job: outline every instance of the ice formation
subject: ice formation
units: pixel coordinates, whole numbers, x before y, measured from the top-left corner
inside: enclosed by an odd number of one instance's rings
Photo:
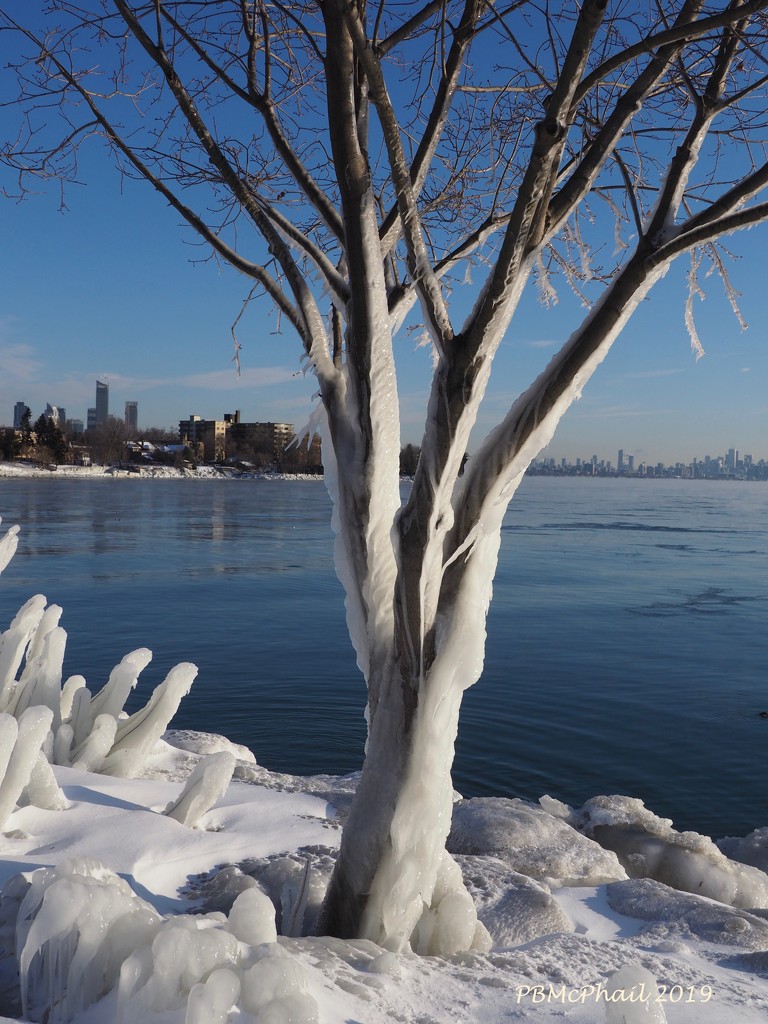
[[[58,624],[63,610],[57,605],[46,606],[46,597],[37,594],[24,604],[0,638],[0,714],[21,720],[31,711],[47,710],[48,722],[36,751],[42,749],[48,762],[93,771],[130,776],[139,771],[148,753],[166,728],[197,673],[196,666],[185,663],[176,666],[155,690],[146,706],[127,719],[123,710],[126,700],[152,655],[145,647],[127,654],[111,673],[106,685],[93,697],[82,676],[72,676],[61,685],[67,634]],[[0,766],[7,764],[13,770],[14,788],[22,770],[27,772],[23,786],[29,799],[51,810],[63,801],[56,795],[51,774],[41,765],[28,764],[38,755],[6,722],[0,729]],[[0,541],[0,572],[8,563],[17,547],[19,527],[13,526]],[[4,782],[0,790],[0,821],[4,821],[13,808],[6,806],[11,785]]]
[[[604,986],[608,997],[605,1003],[606,1011],[606,1024],[666,1024],[667,1019],[662,1004],[658,999],[658,988],[656,980],[650,971],[638,964],[628,964],[611,975]]]
[[[195,827],[203,816],[225,792],[230,783],[236,762],[234,756],[230,752],[223,751],[206,756],[199,761],[186,783],[179,797],[168,805],[163,813],[185,825]]]
[[[447,846],[453,854],[491,855],[504,861],[514,870],[539,880],[547,880],[554,885],[596,885],[625,878],[627,874],[616,855],[575,830],[570,824],[540,806],[522,800],[491,797],[480,797],[460,801],[454,806],[452,824]]]
[[[0,785],[0,828],[2,828],[30,782],[53,717],[49,708],[34,707],[24,710],[18,721],[5,714],[0,714],[0,766],[3,770]],[[44,780],[37,785],[46,786]]]
[[[18,910],[15,939],[24,1014],[29,1020],[61,1024],[102,1000],[116,1024],[161,1024],[171,1011],[184,1012],[187,1024],[225,1024],[236,1006],[239,1018],[299,1024],[318,1024],[318,1006],[307,992],[302,966],[278,945],[271,901],[257,889],[248,889],[237,898],[229,917],[219,913],[193,916],[163,917],[135,894],[127,882],[96,862],[73,858],[32,873],[29,888]]]
[[[674,829],[670,820],[660,818],[647,809],[640,799],[620,796],[599,796],[588,800],[583,807],[572,814],[572,823],[602,846],[615,852],[631,878],[649,877],[680,890],[695,893],[738,908],[768,908],[768,875],[756,867],[730,860],[710,838],[693,832],[679,832]]]

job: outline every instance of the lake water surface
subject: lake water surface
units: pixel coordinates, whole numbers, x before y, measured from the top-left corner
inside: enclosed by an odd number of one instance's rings
[[[766,764],[768,688],[768,485],[712,482],[527,478],[508,512],[489,625],[485,673],[465,697],[454,779],[463,795],[554,796],[574,804],[600,792],[635,795],[679,826],[718,835],[744,833],[768,822]],[[138,706],[174,663],[187,659],[199,665],[200,674],[173,723],[177,726],[219,732],[251,748],[261,764],[276,771],[341,773],[360,767],[364,737],[364,692],[346,632],[341,589],[333,571],[328,499],[322,483],[249,480],[0,480],[0,515],[23,526],[19,552],[0,579],[0,624],[3,629],[23,601],[38,591],[65,608],[62,623],[69,633],[65,671],[83,674],[95,690],[124,653],[143,645],[155,652],[131,705]]]

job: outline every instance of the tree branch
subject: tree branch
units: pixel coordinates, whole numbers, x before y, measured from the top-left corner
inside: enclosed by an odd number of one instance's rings
[[[166,19],[182,37],[202,62],[237,96],[260,114],[272,141],[286,168],[309,201],[335,236],[340,240],[343,234],[343,226],[336,210],[301,160],[284,133],[276,115],[276,107],[269,99],[269,85],[267,76],[264,93],[257,91],[255,76],[255,38],[249,43],[249,60],[248,89],[243,89],[218,63],[213,60],[203,46],[163,6],[162,13]]]
[[[370,86],[370,94],[377,111],[387,150],[393,184],[395,189],[402,228],[409,258],[409,271],[420,296],[425,315],[438,344],[443,350],[453,338],[453,331],[443,297],[441,287],[432,267],[421,230],[421,221],[402,144],[398,122],[389,97],[379,61],[369,46],[361,23],[347,3],[342,3],[342,11],[358,57],[364,67]]]
[[[190,95],[178,76],[167,54],[154,44],[124,0],[114,0],[115,5],[130,31],[148,55],[162,72],[178,106],[214,167],[265,239],[286,276],[305,323],[304,340],[308,355],[317,373],[322,387],[323,380],[335,383],[336,372],[333,366],[323,321],[307,283],[286,245],[246,185],[231,165],[209,130]]]
[[[704,36],[709,32],[729,25],[767,9],[768,0],[746,0],[735,12],[731,3],[725,12],[700,19],[692,26],[677,19],[673,27],[650,36],[638,43],[628,47],[604,62],[582,81],[574,96],[574,103],[579,104],[593,88],[609,74],[638,57],[651,54],[655,51],[670,44],[686,43]]]

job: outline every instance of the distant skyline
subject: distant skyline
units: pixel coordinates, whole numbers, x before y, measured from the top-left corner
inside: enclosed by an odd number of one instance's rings
[[[83,418],[94,403],[95,379],[108,381],[113,412],[128,400],[139,401],[139,425],[174,428],[192,413],[212,419],[239,408],[247,421],[290,421],[301,427],[311,414],[315,382],[302,366],[300,342],[265,300],[250,303],[239,323],[241,375],[236,374],[231,329],[250,291],[250,282],[229,268],[217,266],[164,202],[143,183],[120,181],[107,159],[93,149],[82,158],[81,179],[89,184],[67,186],[63,214],[55,186],[20,203],[2,200],[2,225],[7,244],[0,255],[0,418],[10,424],[15,402],[22,400],[38,413],[49,403],[63,405],[71,418]],[[763,252],[768,244],[768,229],[759,228],[730,240],[729,246],[740,258],[731,273],[749,329],[742,333],[717,277],[705,280],[706,302],[696,301],[696,319],[706,355],[697,362],[692,355],[684,321],[687,263],[676,265],[639,309],[578,402],[565,417],[546,453],[571,460],[623,448],[639,460],[684,461],[733,446],[758,458],[768,455],[768,351]],[[492,382],[471,447],[494,425],[586,313],[564,282],[555,281],[561,301],[547,310],[539,302],[532,282],[497,356]],[[396,341],[404,444],[420,442],[431,362],[429,349],[418,347],[419,329],[402,332]],[[459,320],[474,299],[475,288],[457,288],[450,300]],[[0,174],[0,185],[14,186]]]

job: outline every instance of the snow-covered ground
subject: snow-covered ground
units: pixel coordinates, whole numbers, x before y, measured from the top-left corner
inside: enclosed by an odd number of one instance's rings
[[[646,879],[628,880],[616,857],[559,817],[558,808],[504,800],[466,801],[458,806],[450,843],[494,942],[493,950],[434,957],[390,954],[366,942],[284,937],[263,945],[264,934],[250,935],[231,907],[235,898],[258,887],[272,897],[284,930],[291,931],[289,917],[303,899],[305,920],[315,913],[354,780],[271,775],[225,739],[186,733],[168,735],[186,751],[160,742],[141,778],[126,780],[57,767],[54,771],[68,802],[64,810],[47,811],[30,805],[13,811],[0,840],[2,946],[9,952],[19,901],[27,889],[14,876],[61,864],[67,877],[98,870],[86,866],[96,860],[128,884],[127,903],[153,920],[139,927],[95,887],[82,898],[71,881],[61,906],[44,928],[67,930],[80,900],[81,944],[87,912],[103,915],[91,956],[101,953],[97,971],[105,997],[81,1008],[73,990],[81,982],[86,1002],[101,990],[87,975],[87,956],[66,979],[74,1014],[50,1019],[100,1024],[141,1019],[142,1023],[316,1021],[326,1024],[404,1022],[541,1022],[714,1022],[758,1023],[768,1017],[768,911],[750,913]],[[235,777],[223,797],[193,829],[161,814],[201,756],[224,748],[237,757]],[[613,1004],[608,1001],[609,979],[627,965],[645,969],[662,988],[634,988],[648,1002]],[[213,976],[225,993],[240,987],[239,1010],[218,1017],[210,1007],[198,1016],[188,1009],[191,989],[200,1003],[206,991],[199,983]],[[14,1005],[14,958],[7,958],[2,969],[0,1012],[21,1013]],[[105,966],[107,946],[124,961],[134,952],[132,977]],[[164,982],[148,995],[144,958],[151,957]],[[67,941],[60,942],[58,970],[66,972]],[[122,1004],[117,988],[136,990]],[[191,932],[177,925],[184,920],[198,925]],[[623,805],[605,801],[615,816]]]

